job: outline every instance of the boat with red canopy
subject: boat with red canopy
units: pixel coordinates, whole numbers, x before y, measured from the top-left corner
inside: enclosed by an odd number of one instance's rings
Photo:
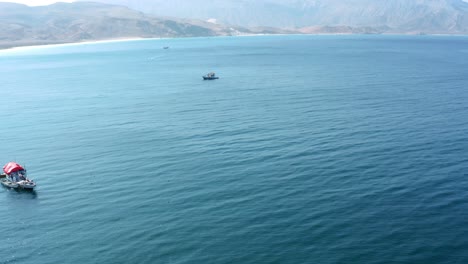
[[[203,76],[202,76],[204,80],[214,80],[219,79],[214,72],[211,72],[207,74]]]
[[[31,190],[36,186],[35,182],[27,177],[26,168],[25,170],[22,166],[15,162],[8,162],[3,168],[4,176],[1,180],[1,184],[7,187],[12,188],[28,189]]]

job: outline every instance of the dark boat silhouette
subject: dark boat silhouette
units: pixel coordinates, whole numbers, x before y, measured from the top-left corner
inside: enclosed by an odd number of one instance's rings
[[[203,77],[204,80],[213,80],[218,79],[220,78],[216,76],[214,72],[211,72],[209,73],[204,76]]]

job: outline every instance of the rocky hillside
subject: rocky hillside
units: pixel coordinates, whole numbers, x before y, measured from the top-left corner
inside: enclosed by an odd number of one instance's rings
[[[201,21],[179,20],[160,18],[145,14],[141,12],[132,10],[126,7],[97,3],[59,3],[49,6],[31,7],[19,4],[5,3],[0,3],[0,48],[16,46],[76,42],[84,41],[138,37],[183,37],[229,35],[252,33],[246,29],[240,28],[227,27],[216,24]]]
[[[468,3],[461,0],[387,0],[383,1],[371,0],[192,0],[173,0],[169,1],[155,0],[94,0],[96,1],[116,3],[121,5],[88,2],[60,3],[48,6],[31,7],[24,5],[0,2],[0,48],[18,46],[138,37],[146,38],[153,37],[187,37],[249,34],[325,33],[375,34],[384,33],[427,34],[468,34]],[[224,26],[226,23],[241,26]]]
[[[124,5],[138,10],[157,15],[191,18],[216,21],[223,23],[248,27],[263,26],[269,26],[283,28],[303,28],[303,32],[336,32],[345,31],[342,33],[409,33],[414,34],[425,33],[468,34],[468,3],[461,0],[309,0],[172,0],[96,0]]]

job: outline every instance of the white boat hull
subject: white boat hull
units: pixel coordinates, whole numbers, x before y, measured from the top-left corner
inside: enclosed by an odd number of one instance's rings
[[[37,185],[33,182],[13,182],[6,179],[2,179],[1,182],[2,185],[9,188],[20,189],[33,190],[36,186]]]
[[[33,188],[37,185],[33,182],[18,182],[18,186],[21,188],[26,189],[35,189]]]
[[[16,188],[15,189],[19,187],[20,186],[16,183],[3,179],[1,182],[2,185],[6,187],[12,188]]]

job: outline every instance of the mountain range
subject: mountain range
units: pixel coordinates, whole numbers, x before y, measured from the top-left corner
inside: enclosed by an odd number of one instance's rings
[[[433,34],[468,34],[468,4],[462,0],[209,0],[169,0],[97,0],[97,1],[123,5],[148,13],[160,16],[170,16],[215,21],[221,23],[248,27],[267,26],[280,28],[301,29],[305,32],[312,30],[319,31],[337,31],[357,29],[358,33],[370,30],[370,32],[414,34],[424,33]]]
[[[371,0],[197,0],[137,0],[95,0],[96,2],[84,2],[79,1],[74,3],[57,3],[52,5],[32,7],[19,4],[0,2],[0,48],[17,46],[75,42],[124,38],[177,37],[187,37],[253,34],[328,33],[348,33],[371,34],[391,33],[402,34],[468,34],[468,3],[461,0],[387,0],[383,1]]]
[[[19,4],[0,2],[0,48],[5,48],[17,46],[63,43],[113,39],[126,38],[185,37],[253,34],[269,30],[265,29],[250,30],[240,27],[225,26],[199,20],[177,19],[169,19],[147,14],[122,6],[91,2],[75,3],[57,3],[52,5],[32,7]],[[287,33],[290,31],[279,30],[271,33]]]

